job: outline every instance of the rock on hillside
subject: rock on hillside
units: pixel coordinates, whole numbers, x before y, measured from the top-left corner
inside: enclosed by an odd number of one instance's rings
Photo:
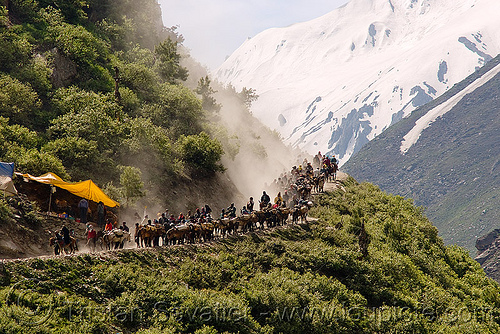
[[[488,277],[500,282],[500,229],[495,229],[489,233],[477,239],[476,242],[477,255],[475,258],[476,261],[480,263],[482,267],[485,271]]]

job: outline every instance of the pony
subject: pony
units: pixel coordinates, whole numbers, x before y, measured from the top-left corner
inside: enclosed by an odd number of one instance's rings
[[[76,239],[70,236],[70,243],[66,244],[63,239],[59,239],[55,236],[49,239],[49,246],[54,248],[54,255],[58,255],[63,253],[67,254],[71,254],[75,253],[78,249],[76,242]]]

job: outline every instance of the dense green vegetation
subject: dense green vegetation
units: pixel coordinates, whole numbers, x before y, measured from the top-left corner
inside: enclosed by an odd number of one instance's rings
[[[0,161],[16,162],[16,170],[37,175],[51,171],[65,179],[76,181],[91,178],[102,186],[106,184],[108,193],[127,203],[132,202],[152,183],[161,189],[164,181],[195,177],[212,177],[216,172],[225,170],[220,161],[224,151],[221,141],[206,133],[215,126],[207,118],[212,111],[204,101],[208,99],[217,107],[208,77],[200,79],[199,96],[184,83],[189,77],[188,69],[181,65],[182,36],[177,33],[175,28],[165,28],[162,23],[159,5],[155,0],[140,1],[50,0],[3,0],[0,4]],[[136,171],[135,178],[145,189],[138,189],[131,197],[122,179],[131,180],[131,171]]]
[[[67,258],[39,259],[5,263],[1,273],[0,331],[4,333],[182,333],[401,333],[497,333],[500,329],[498,321],[500,301],[498,284],[487,278],[477,263],[463,250],[455,246],[447,247],[437,235],[437,230],[422,214],[422,210],[401,197],[388,195],[369,183],[359,184],[350,178],[345,185],[345,190],[321,196],[311,214],[320,218],[315,222],[227,239],[216,244],[173,247],[150,250],[132,250]],[[358,244],[358,235],[363,221],[370,240],[367,258],[361,258]]]

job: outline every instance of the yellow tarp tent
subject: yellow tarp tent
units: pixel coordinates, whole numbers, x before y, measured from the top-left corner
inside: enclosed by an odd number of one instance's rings
[[[57,187],[64,189],[77,196],[93,201],[97,203],[101,201],[103,202],[105,206],[112,207],[119,206],[119,203],[115,201],[110,198],[91,180],[87,180],[85,181],[72,183],[63,181],[60,177],[53,173],[47,173],[37,177],[27,174],[15,173],[19,175],[26,179],[46,184],[50,184]]]

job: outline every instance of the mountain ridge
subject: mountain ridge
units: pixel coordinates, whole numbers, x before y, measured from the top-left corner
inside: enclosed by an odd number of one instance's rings
[[[421,136],[404,155],[401,151],[401,143],[403,139],[428,112],[443,103],[456,97],[479,79],[495,69],[500,63],[499,55],[485,66],[452,88],[437,99],[413,112],[409,117],[392,126],[352,157],[343,167],[348,173],[361,180],[365,180],[376,183],[385,191],[413,198],[417,204],[426,207],[426,213],[439,229],[446,243],[455,243],[474,252],[474,241],[480,236],[488,232],[498,224],[498,192],[500,181],[497,173],[500,139],[497,132],[498,127],[500,74],[496,73],[492,79],[464,96],[446,113],[437,118],[429,127],[422,131]]]
[[[287,142],[313,153],[320,151],[338,155],[342,164],[355,152],[389,126],[409,114],[413,110],[437,97],[500,53],[499,23],[489,13],[500,5],[492,1],[406,1],[402,2],[353,0],[342,7],[314,20],[300,23],[284,28],[269,29],[248,40],[225,61],[215,74],[219,81],[239,88],[244,86],[255,88],[260,97],[252,109],[254,115],[281,133]]]

